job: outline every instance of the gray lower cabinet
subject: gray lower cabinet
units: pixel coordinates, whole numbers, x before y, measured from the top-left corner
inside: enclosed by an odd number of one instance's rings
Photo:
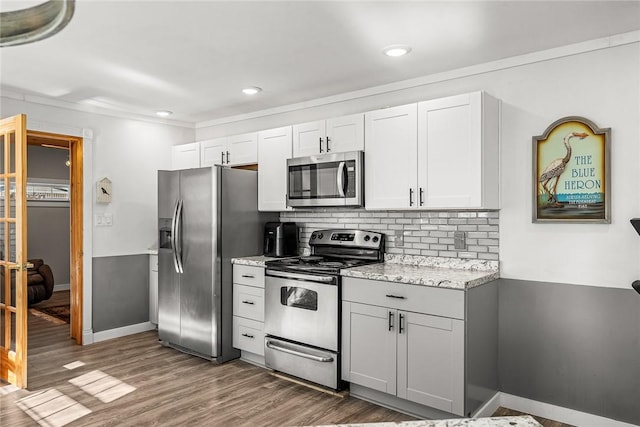
[[[477,332],[484,335],[486,344],[478,344],[483,340],[473,340],[472,345],[479,353],[468,358],[466,318],[467,291],[418,286],[345,277],[343,281],[342,322],[342,379],[351,383],[451,414],[466,416],[493,395],[489,392],[495,383],[497,340],[497,318],[477,316]],[[480,310],[493,310],[492,305],[497,303],[497,292],[490,291]],[[469,387],[477,371],[482,371],[484,383]],[[473,390],[481,386],[486,394],[475,396]],[[482,364],[477,363],[477,356],[481,356]]]
[[[264,267],[233,264],[233,347],[242,350],[242,358],[262,365],[264,353]]]

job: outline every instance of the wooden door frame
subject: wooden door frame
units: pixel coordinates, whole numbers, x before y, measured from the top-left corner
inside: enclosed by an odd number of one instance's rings
[[[70,189],[71,193],[70,212],[70,299],[71,317],[70,334],[79,346],[83,344],[83,235],[83,137],[27,130],[27,145],[63,147],[69,149],[70,169]]]

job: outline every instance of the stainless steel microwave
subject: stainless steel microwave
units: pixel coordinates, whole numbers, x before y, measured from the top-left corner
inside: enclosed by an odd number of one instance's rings
[[[355,151],[351,152],[335,153],[287,159],[287,206],[294,207],[355,207],[363,205],[363,176],[364,156],[362,151]]]

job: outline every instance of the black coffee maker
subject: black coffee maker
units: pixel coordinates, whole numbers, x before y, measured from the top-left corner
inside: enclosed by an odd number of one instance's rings
[[[265,224],[264,235],[264,256],[276,257],[297,256],[298,254],[298,235],[296,223],[292,222],[268,222]]]

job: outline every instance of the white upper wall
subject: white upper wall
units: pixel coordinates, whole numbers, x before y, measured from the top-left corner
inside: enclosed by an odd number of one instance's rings
[[[500,248],[501,276],[507,278],[611,287],[629,288],[632,281],[640,278],[640,239],[629,223],[629,218],[640,217],[640,180],[637,175],[640,157],[640,46],[636,36],[630,43],[608,48],[609,44],[617,44],[616,38],[601,40],[470,69],[394,85],[382,90],[358,93],[352,100],[347,96],[329,103],[309,102],[310,108],[286,109],[260,117],[233,121],[195,130],[198,140],[264,129],[380,108],[477,90],[483,90],[502,100]],[[611,156],[611,224],[532,224],[532,136],[540,135],[554,120],[571,115],[584,116],[603,128],[610,127],[612,131]]]
[[[64,126],[73,129],[89,129],[93,130],[92,149],[92,160],[93,180],[83,184],[95,190],[98,180],[106,176],[112,181],[113,191],[112,204],[95,204],[95,191],[91,191],[93,215],[111,213],[113,217],[113,227],[93,227],[92,234],[93,239],[92,256],[97,257],[146,253],[144,252],[157,241],[157,169],[170,169],[170,146],[194,139],[194,130],[186,128],[135,120],[112,117],[43,105],[2,97],[0,105],[0,117],[6,117],[22,113],[27,114],[27,129],[30,123],[38,123],[38,130],[46,130],[49,123],[54,131]]]

